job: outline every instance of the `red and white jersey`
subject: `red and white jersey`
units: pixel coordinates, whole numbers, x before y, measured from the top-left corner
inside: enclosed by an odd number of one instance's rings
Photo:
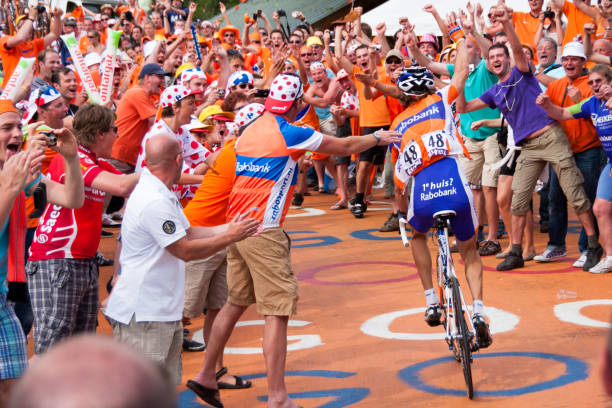
[[[78,209],[71,209],[48,203],[40,220],[30,250],[29,260],[38,260],[62,258],[74,258],[78,259],[91,258],[95,256],[100,240],[102,216],[105,192],[92,188],[93,181],[103,170],[117,174],[122,174],[106,161],[98,160],[95,154],[85,146],[79,145],[78,151],[84,182],[84,205]],[[64,158],[58,154],[49,165],[48,174],[49,179],[63,184],[65,177]]]
[[[349,91],[345,91],[342,95],[341,97],[341,101],[340,106],[346,110],[360,111],[359,110],[359,101],[358,96],[357,94],[353,94]]]
[[[190,132],[185,126],[181,126],[176,133],[172,130],[163,119],[158,119],[151,128],[144,136],[138,154],[135,170],[139,171],[146,166],[145,153],[145,145],[148,140],[155,135],[163,133],[167,133],[175,135],[181,146],[183,151],[183,173],[189,174],[193,174],[196,167],[203,162],[204,162],[211,152],[194,139]],[[173,190],[179,199],[192,198],[199,185],[174,185]]]

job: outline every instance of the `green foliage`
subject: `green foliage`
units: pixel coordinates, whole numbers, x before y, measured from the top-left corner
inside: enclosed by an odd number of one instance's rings
[[[220,13],[219,4],[219,0],[195,0],[198,6],[195,16],[201,19],[209,19],[214,16]],[[240,0],[228,0],[224,2],[228,11],[240,3]],[[183,2],[187,7],[188,1]]]

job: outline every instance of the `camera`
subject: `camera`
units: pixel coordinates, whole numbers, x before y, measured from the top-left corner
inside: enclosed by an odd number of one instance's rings
[[[277,13],[279,17],[286,17],[286,12],[284,10],[280,9],[281,10],[277,10]]]
[[[552,20],[553,19],[555,18],[555,14],[554,12],[550,10],[550,8],[545,11],[544,12],[544,17]]]
[[[46,185],[43,183],[39,183],[37,187],[33,190],[34,211],[30,214],[29,218],[32,219],[38,218],[42,215],[47,203]]]
[[[372,44],[372,47],[375,51],[380,52],[382,48],[383,47],[379,44]]]
[[[37,10],[38,14],[42,14],[46,11],[46,7],[44,5],[40,4],[37,5]]]
[[[254,97],[259,98],[265,98],[269,96],[270,90],[268,89],[257,89],[254,95]]]
[[[223,89],[217,89],[217,93],[220,98],[223,98],[225,95],[225,90]]]
[[[130,21],[128,22],[132,22],[134,21],[134,17],[131,11],[128,10],[125,14],[125,20]]]
[[[39,133],[45,135],[48,139],[47,145],[50,147],[56,146],[57,144],[57,137],[55,133],[47,131],[42,131]]]
[[[257,20],[259,16],[257,13],[253,13],[252,16],[253,20],[257,21]]]

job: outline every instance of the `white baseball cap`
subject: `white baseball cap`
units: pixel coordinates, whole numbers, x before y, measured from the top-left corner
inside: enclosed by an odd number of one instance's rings
[[[564,57],[573,56],[582,58],[586,60],[586,56],[584,51],[584,47],[582,43],[578,42],[570,42],[565,45],[563,49],[562,58]]]

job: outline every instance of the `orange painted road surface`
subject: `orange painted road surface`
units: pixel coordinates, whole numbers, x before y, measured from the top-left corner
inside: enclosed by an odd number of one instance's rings
[[[315,193],[305,199],[304,208],[291,210],[284,226],[293,240],[292,261],[300,282],[298,314],[290,319],[288,334],[287,385],[291,396],[303,407],[612,407],[612,400],[603,392],[599,372],[601,351],[608,335],[612,301],[612,275],[593,275],[570,266],[577,257],[578,223],[570,220],[567,258],[560,262],[544,264],[529,262],[524,269],[504,273],[494,270],[499,259],[484,257],[484,299],[494,338],[492,346],[475,354],[472,367],[475,392],[474,401],[467,400],[460,364],[454,361],[442,336],[442,327],[430,328],[422,321],[425,299],[409,248],[403,248],[398,234],[376,232],[390,214],[390,206],[378,189],[364,219],[355,219],[348,210],[329,211],[335,197]],[[263,333],[262,317],[251,306],[235,329],[227,346],[224,363],[232,373],[250,378],[254,386],[245,390],[222,390],[221,394],[225,407],[265,407],[266,383],[261,340]],[[183,353],[183,384],[200,369],[205,353]],[[205,406],[184,385],[178,388],[181,408]],[[196,340],[201,339],[203,321],[200,317],[187,326]],[[462,268],[458,264],[458,273],[467,303],[472,304]],[[102,239],[101,251],[112,257],[114,239]],[[536,231],[536,247],[539,254],[545,248],[547,236]],[[101,272],[101,298],[107,297],[104,287],[112,268],[108,267]],[[106,322],[101,316],[99,332],[112,333]],[[507,235],[502,241],[502,248],[507,242]]]

